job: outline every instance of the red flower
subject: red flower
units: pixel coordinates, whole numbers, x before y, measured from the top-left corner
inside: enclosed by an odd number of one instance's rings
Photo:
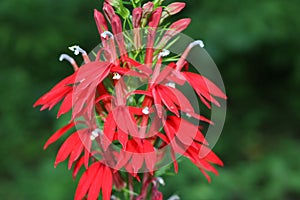
[[[214,83],[203,76],[189,71],[186,59],[191,49],[197,45],[204,46],[202,41],[192,42],[176,62],[167,62],[164,57],[169,55],[169,51],[164,49],[174,37],[187,28],[190,23],[191,19],[181,19],[171,24],[165,31],[158,34],[160,26],[165,18],[179,12],[185,7],[185,3],[173,3],[166,7],[160,7],[162,1],[149,2],[138,8],[139,0],[134,7],[132,17],[128,17],[122,1],[116,0],[106,0],[103,7],[104,15],[95,9],[94,16],[102,44],[99,50],[94,53],[95,58],[91,60],[87,53],[77,45],[69,48],[76,55],[81,54],[84,61],[83,65],[79,67],[71,57],[63,54],[60,60],[67,59],[72,65],[75,72],[57,84],[37,101],[33,106],[42,106],[41,111],[47,108],[52,109],[55,105],[62,101],[57,117],[72,110],[72,117],[69,123],[54,133],[45,144],[44,149],[72,130],[59,149],[55,161],[55,166],[68,159],[68,169],[73,168],[73,178],[77,176],[81,168],[85,166],[86,170],[80,179],[75,196],[76,200],[86,199],[91,200],[97,200],[102,190],[103,200],[110,200],[113,186],[118,189],[125,187],[124,177],[128,178],[128,188],[134,193],[133,177],[142,183],[140,194],[136,199],[147,199],[148,186],[152,185],[151,200],[160,200],[164,197],[158,190],[157,178],[154,177],[159,164],[163,161],[169,148],[175,171],[178,171],[177,155],[181,155],[187,158],[196,165],[210,182],[207,172],[218,173],[213,165],[223,165],[222,161],[211,151],[199,125],[193,123],[184,117],[196,119],[213,125],[211,120],[197,113],[190,100],[177,86],[188,83],[206,106],[211,108],[211,103],[220,106],[219,99],[227,99],[226,95]],[[131,88],[130,81],[134,77],[145,85],[137,88]],[[132,39],[129,34],[123,34],[123,27],[134,27]],[[135,49],[129,51],[128,46],[134,46]],[[124,175],[121,169],[125,169],[128,173]],[[148,39],[144,45],[143,38]],[[144,173],[140,177],[137,173]],[[123,22],[117,13],[123,18]],[[111,26],[112,32],[108,31]],[[145,27],[146,31],[140,29]]]

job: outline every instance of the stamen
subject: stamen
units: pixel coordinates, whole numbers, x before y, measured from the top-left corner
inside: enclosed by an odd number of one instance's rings
[[[192,48],[194,48],[194,47],[199,45],[202,49],[204,46],[204,44],[202,40],[198,40],[196,41],[195,41],[189,44],[189,45],[182,55],[180,59],[177,61],[176,66],[177,64],[176,70],[179,71],[181,70],[186,59]]]
[[[75,60],[73,58],[66,54],[61,54],[59,58],[59,62],[60,61],[66,60],[71,63],[75,63]]]
[[[148,115],[150,114],[149,107],[145,107],[142,111],[143,114]]]
[[[74,45],[74,46],[69,47],[70,50],[74,52],[75,55],[79,55],[81,53],[83,55],[87,55],[86,51],[85,51],[80,47],[78,45]]]
[[[159,58],[168,56],[170,53],[170,51],[166,49],[164,49],[159,53],[158,58]]]
[[[176,88],[176,86],[174,82],[169,82],[164,85],[171,87],[172,88]]]
[[[174,195],[172,196],[167,200],[180,200],[180,197],[178,195]]]
[[[107,38],[107,36],[111,39],[115,38],[114,37],[113,34],[109,31],[103,31],[105,32],[101,33],[101,37],[105,39]]]
[[[114,74],[113,72],[113,76],[112,79],[115,80],[120,80],[121,79],[121,75],[120,74],[115,72]]]
[[[202,48],[204,48],[204,46],[205,46],[203,41],[202,40],[198,40],[193,42],[190,44],[191,49],[192,48],[198,45]]]
[[[165,182],[163,178],[161,177],[157,177],[156,179],[159,184],[164,186],[165,184]]]
[[[61,54],[59,58],[59,61],[67,60],[68,62],[72,64],[74,71],[77,71],[78,70],[78,66],[73,58],[66,54]]]
[[[191,114],[187,113],[186,112],[186,115],[189,119],[191,116]]]
[[[96,139],[98,136],[103,134],[101,130],[98,128],[93,131],[92,132],[90,138],[92,141]]]

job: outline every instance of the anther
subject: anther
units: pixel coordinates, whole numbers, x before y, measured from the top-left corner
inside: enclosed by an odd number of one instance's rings
[[[164,49],[159,53],[158,57],[160,58],[168,56],[170,53],[170,51],[166,49]]]
[[[120,80],[121,79],[121,75],[120,74],[115,72],[114,74],[113,72],[113,76],[112,79],[115,80]]]
[[[74,52],[75,55],[79,55],[81,53],[83,55],[87,55],[86,51],[85,51],[80,47],[78,45],[74,45],[74,46],[69,47],[70,50]]]
[[[149,115],[150,112],[149,107],[145,107],[142,111],[143,114],[148,115]]]
[[[105,32],[101,33],[101,37],[105,39],[107,38],[107,36],[112,39],[114,38],[113,34],[109,31],[103,31]]]
[[[202,49],[204,46],[205,46],[203,41],[202,40],[198,40],[193,42],[190,44],[191,49],[192,48],[199,45]]]

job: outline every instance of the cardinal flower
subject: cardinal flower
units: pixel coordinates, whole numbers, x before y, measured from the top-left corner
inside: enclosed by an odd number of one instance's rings
[[[215,124],[210,119],[202,115],[191,100],[180,87],[186,84],[190,86],[203,104],[213,110],[212,104],[222,106],[221,101],[227,99],[225,93],[209,79],[198,73],[189,71],[189,65],[187,58],[191,50],[197,46],[204,47],[203,42],[199,40],[191,43],[180,56],[175,56],[167,49],[180,37],[180,33],[188,27],[191,21],[188,17],[174,22],[164,23],[165,19],[178,13],[185,7],[186,3],[176,2],[166,6],[162,6],[163,0],[157,0],[143,4],[140,0],[131,1],[126,3],[121,0],[105,0],[103,7],[103,13],[94,9],[94,17],[99,34],[102,43],[89,54],[77,45],[68,47],[75,55],[82,55],[83,63],[80,67],[68,54],[62,54],[59,60],[66,60],[73,66],[74,72],[55,85],[51,90],[38,99],[34,106],[41,106],[41,110],[50,109],[61,103],[56,117],[71,112],[71,119],[67,124],[55,132],[46,142],[44,150],[60,139],[65,138],[58,150],[54,166],[67,160],[74,179],[83,171],[76,190],[74,200],[84,199],[95,200],[101,196],[104,200],[112,199],[122,193],[131,200],[139,200],[146,199],[159,200],[163,199],[163,195],[159,190],[159,185],[165,185],[157,172],[167,160],[173,164],[176,174],[179,170],[177,156],[184,156],[197,166],[206,178],[210,182],[209,171],[217,175],[216,165],[223,166],[223,162],[218,157],[209,147],[209,142],[205,139],[204,127]],[[128,3],[133,6],[127,8]]]

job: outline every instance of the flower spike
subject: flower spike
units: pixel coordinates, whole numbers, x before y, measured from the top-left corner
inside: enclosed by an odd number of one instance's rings
[[[73,58],[66,54],[61,54],[59,58],[59,61],[67,60],[68,62],[72,64],[74,71],[77,71],[78,70],[78,66]]]

